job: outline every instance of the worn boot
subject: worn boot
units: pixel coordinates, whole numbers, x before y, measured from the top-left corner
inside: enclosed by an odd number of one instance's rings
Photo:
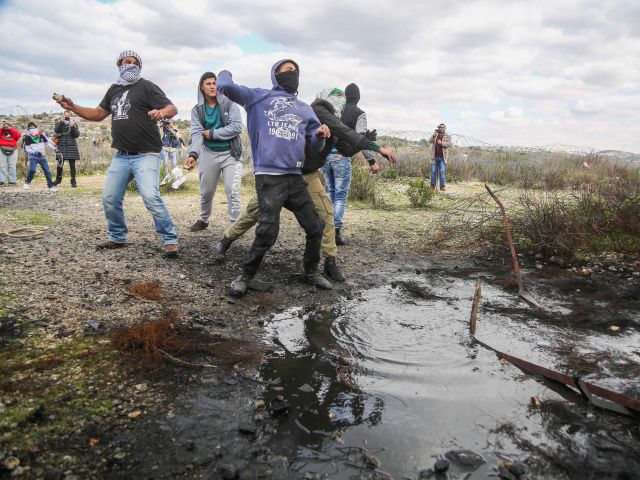
[[[325,257],[324,267],[324,271],[328,277],[336,281],[340,282],[344,282],[345,278],[343,273],[338,266],[336,261],[336,257]]]
[[[323,277],[317,272],[317,264],[313,265],[305,265],[304,269],[303,280],[304,283],[315,286],[317,288],[326,290],[330,290],[334,287]]]
[[[346,243],[344,239],[341,236],[341,228],[336,228],[335,231],[335,241],[336,245],[343,245]]]
[[[213,252],[213,260],[220,263],[224,261],[226,252],[233,242],[224,236],[215,246]]]
[[[239,276],[231,283],[230,287],[230,291],[231,295],[239,297],[245,295],[249,287],[250,282],[252,281],[252,277],[244,273]]]

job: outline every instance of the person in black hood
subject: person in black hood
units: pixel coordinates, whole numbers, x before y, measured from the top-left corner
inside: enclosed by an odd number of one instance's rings
[[[305,150],[305,160],[301,171],[316,210],[325,224],[322,239],[321,250],[325,258],[324,265],[324,272],[330,278],[336,281],[345,281],[344,275],[336,263],[337,250],[335,238],[334,217],[333,205],[327,194],[321,170],[331,151],[335,149],[336,145],[341,145],[353,155],[361,150],[366,149],[378,152],[393,162],[395,159],[393,151],[389,148],[379,146],[365,135],[357,133],[354,129],[347,127],[338,117],[344,104],[344,93],[339,89],[324,89],[310,105],[322,124],[328,125],[332,137],[326,139],[324,148],[320,151],[315,150],[308,144]],[[249,203],[237,222],[225,231],[222,238],[215,247],[214,254],[218,261],[222,261],[227,250],[232,243],[257,223],[259,215],[257,198],[255,196]]]
[[[343,223],[343,218],[351,180],[351,157],[359,151],[345,141],[341,139],[336,146],[337,152],[332,152],[323,168],[323,172],[327,187],[328,194],[334,208],[334,220],[336,244],[341,245],[345,243],[341,235],[341,230]],[[367,120],[365,112],[357,106],[360,99],[360,89],[355,83],[351,83],[345,88],[346,103],[341,115],[341,121],[347,126],[362,134],[367,132]],[[362,152],[369,164],[372,173],[377,173],[379,169],[372,151],[364,148]],[[376,140],[375,131],[370,136],[372,140]]]

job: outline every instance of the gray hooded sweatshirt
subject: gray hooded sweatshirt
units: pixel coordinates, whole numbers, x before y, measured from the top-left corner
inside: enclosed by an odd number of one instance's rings
[[[221,93],[217,93],[216,97],[218,106],[220,110],[223,126],[222,128],[214,129],[210,130],[212,140],[230,141],[231,146],[230,151],[231,155],[238,161],[242,161],[242,144],[239,136],[242,131],[243,124],[239,106]],[[190,126],[190,148],[189,155],[198,158],[203,148],[209,148],[204,145],[202,133],[205,129],[205,110],[204,108],[205,98],[200,88],[201,80],[198,85],[197,95],[198,103],[192,108]]]

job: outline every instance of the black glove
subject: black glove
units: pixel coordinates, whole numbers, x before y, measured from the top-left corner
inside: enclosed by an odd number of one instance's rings
[[[371,141],[376,141],[377,139],[377,130],[375,129],[371,130],[367,130],[365,134],[366,138]]]

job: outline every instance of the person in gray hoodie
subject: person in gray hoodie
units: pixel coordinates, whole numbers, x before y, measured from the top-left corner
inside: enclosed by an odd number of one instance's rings
[[[227,197],[227,210],[228,218],[231,223],[235,222],[240,215],[240,188],[242,173],[242,145],[239,136],[242,130],[242,120],[239,106],[217,91],[215,73],[205,72],[200,79],[198,89],[198,103],[192,108],[190,125],[191,143],[189,155],[184,167],[191,169],[199,162],[200,198],[200,218],[190,227],[190,231],[201,231],[208,227],[213,201],[220,175],[223,176],[225,192]]]

